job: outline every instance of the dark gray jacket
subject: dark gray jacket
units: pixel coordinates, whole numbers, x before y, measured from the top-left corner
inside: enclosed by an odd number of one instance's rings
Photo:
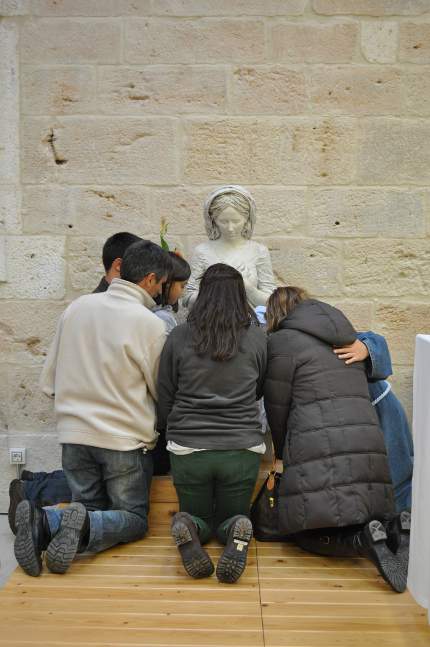
[[[342,346],[356,340],[356,333],[351,324],[340,311],[325,303],[310,299],[300,304],[281,324],[280,329],[268,337],[268,367],[264,391],[267,416],[274,440],[276,456],[284,460],[284,473],[280,484],[282,532],[291,533],[313,528],[337,527],[364,523],[393,510],[393,497],[383,436],[378,425],[378,419],[369,399],[368,386],[363,363],[355,363],[348,366],[333,353],[333,346]]]
[[[262,329],[253,325],[243,331],[239,353],[229,361],[214,361],[208,356],[198,356],[193,348],[191,331],[188,324],[182,324],[175,328],[168,337],[161,356],[158,384],[157,429],[162,435],[166,433],[167,439],[185,447],[221,450],[246,449],[261,444],[263,439],[258,406],[255,400],[261,398],[266,368],[267,352],[266,335]]]

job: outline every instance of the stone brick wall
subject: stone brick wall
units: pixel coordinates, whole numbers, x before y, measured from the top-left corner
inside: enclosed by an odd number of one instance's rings
[[[51,403],[39,394],[36,381],[59,315],[70,300],[93,289],[102,273],[101,246],[107,235],[125,229],[157,240],[161,216],[170,222],[169,239],[189,253],[204,236],[201,205],[210,188],[223,182],[244,183],[254,194],[258,209],[257,235],[270,247],[277,280],[306,286],[313,294],[343,308],[359,329],[371,328],[387,336],[395,365],[394,386],[410,414],[414,335],[429,330],[430,243],[430,0],[0,0],[0,341],[0,511],[6,507],[6,485],[15,474],[8,464],[8,446],[26,446],[29,469],[57,467],[59,458]]]

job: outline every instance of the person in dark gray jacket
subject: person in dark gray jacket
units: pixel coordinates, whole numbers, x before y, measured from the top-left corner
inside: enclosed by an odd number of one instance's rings
[[[324,555],[365,555],[373,561],[384,578],[399,593],[406,588],[408,518],[396,517],[392,535],[398,545],[391,545],[382,521],[394,514],[394,501],[383,434],[379,428],[377,416],[370,402],[364,363],[358,362],[348,366],[338,360],[332,349],[352,343],[358,334],[343,313],[328,304],[309,298],[301,288],[280,287],[270,296],[267,308],[268,333],[268,367],[264,390],[265,406],[277,460],[282,459],[284,468],[279,487],[279,512],[281,533],[292,537],[304,549]]]
[[[157,426],[162,442],[165,435],[170,454],[173,480],[179,498],[180,512],[173,517],[172,534],[180,552],[185,569],[190,576],[197,578],[210,576],[215,568],[202,545],[215,535],[226,547],[218,562],[216,573],[219,580],[228,583],[236,582],[245,568],[248,546],[252,536],[252,525],[248,517],[250,502],[258,474],[259,466],[265,448],[257,401],[261,397],[266,369],[267,348],[266,337],[248,303],[242,276],[237,270],[220,262],[208,268],[201,279],[198,296],[186,323],[175,328],[170,334],[161,355],[158,384]]]

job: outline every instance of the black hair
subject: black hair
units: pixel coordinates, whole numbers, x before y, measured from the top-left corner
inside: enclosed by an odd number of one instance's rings
[[[120,271],[121,278],[128,281],[136,284],[142,281],[144,277],[151,273],[155,274],[157,281],[160,281],[163,276],[168,276],[172,267],[172,262],[169,255],[158,245],[149,241],[139,240],[128,247],[122,260]]]
[[[105,270],[107,273],[109,271],[115,259],[120,258],[122,259],[126,250],[130,245],[143,239],[138,236],[128,232],[119,232],[108,238],[104,244],[102,252],[102,259]]]
[[[210,354],[212,359],[218,361],[225,361],[234,357],[239,351],[241,337],[244,330],[252,323],[259,325],[256,315],[249,305],[242,276],[239,271],[228,265],[222,263],[218,263],[209,267],[201,278],[199,292],[188,318],[192,333],[194,347],[198,355]]]
[[[168,305],[169,293],[173,283],[176,282],[181,282],[188,281],[191,274],[191,268],[187,261],[176,253],[169,251],[168,253],[172,262],[172,269],[165,284],[163,284],[161,299],[161,305],[164,306]],[[178,303],[172,305],[174,311],[178,310]]]

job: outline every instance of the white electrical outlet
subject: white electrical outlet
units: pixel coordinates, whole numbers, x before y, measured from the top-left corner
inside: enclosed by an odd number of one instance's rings
[[[9,450],[9,454],[10,464],[21,465],[25,464],[26,462],[26,449],[24,448],[10,448]]]

